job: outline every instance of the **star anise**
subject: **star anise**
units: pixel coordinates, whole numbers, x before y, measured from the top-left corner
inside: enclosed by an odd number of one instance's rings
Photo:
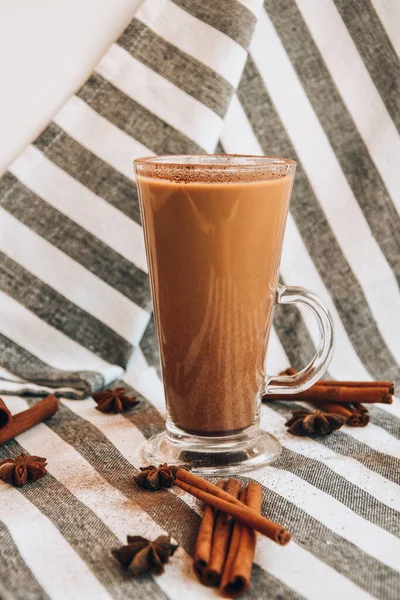
[[[134,577],[148,573],[161,574],[164,572],[164,565],[175,552],[179,545],[172,544],[170,536],[161,535],[153,542],[141,536],[127,536],[127,545],[112,551],[113,556],[117,559],[122,566],[130,570]]]
[[[345,417],[336,414],[323,412],[319,410],[313,412],[303,409],[293,413],[293,415],[286,423],[289,433],[298,436],[326,435],[340,428],[346,421]]]
[[[104,413],[120,413],[128,410],[139,404],[139,400],[135,397],[128,395],[124,387],[120,387],[113,390],[105,390],[92,394],[92,398],[96,401],[98,405],[96,409]]]
[[[47,462],[45,458],[23,454],[22,454],[12,458],[6,458],[0,462],[0,480],[10,483],[16,486],[21,487],[28,483],[34,482],[43,477],[47,472],[46,468]]]
[[[165,463],[158,466],[151,465],[139,468],[141,472],[134,477],[135,482],[140,486],[148,489],[155,490],[162,488],[167,488],[172,486],[174,482],[176,473],[181,466],[168,465]]]

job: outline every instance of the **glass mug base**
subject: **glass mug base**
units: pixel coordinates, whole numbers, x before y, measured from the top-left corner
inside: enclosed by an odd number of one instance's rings
[[[270,434],[260,430],[258,426],[252,426],[244,431],[233,435],[218,437],[199,436],[183,432],[180,434],[177,428],[154,435],[142,445],[139,451],[139,457],[143,464],[185,464],[196,474],[222,476],[241,473],[254,470],[269,464],[280,455],[282,448],[278,440]]]

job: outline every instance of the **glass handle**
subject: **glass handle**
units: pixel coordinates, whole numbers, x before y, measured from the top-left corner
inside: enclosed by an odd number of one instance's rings
[[[282,304],[301,304],[310,308],[314,313],[318,323],[320,338],[316,353],[311,362],[302,370],[292,376],[276,376],[267,378],[265,393],[266,395],[274,393],[287,394],[295,394],[306,390],[318,381],[327,369],[332,357],[334,346],[334,335],[332,318],[325,305],[317,295],[310,291],[300,287],[278,286],[277,293],[277,303]]]

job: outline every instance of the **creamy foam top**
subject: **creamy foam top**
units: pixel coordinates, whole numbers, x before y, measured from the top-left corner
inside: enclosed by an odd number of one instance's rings
[[[172,156],[151,157],[140,159],[134,161],[137,175],[148,178],[178,183],[220,183],[253,182],[279,179],[288,176],[294,176],[296,164],[293,160],[256,156],[224,155]]]

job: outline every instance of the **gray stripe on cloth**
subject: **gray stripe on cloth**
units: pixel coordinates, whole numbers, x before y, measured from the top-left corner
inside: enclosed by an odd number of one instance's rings
[[[227,107],[232,95],[233,88],[224,78],[202,63],[159,36],[137,19],[133,19],[119,39],[118,44],[126,50],[134,57],[151,69],[208,107],[222,118],[225,114]],[[133,45],[134,39],[138,39],[137,43]]]
[[[191,0],[173,0],[174,3],[179,6],[198,19],[204,22],[228,36],[246,49],[248,48],[257,20],[254,14],[241,3],[234,0],[218,0],[218,3],[213,0],[203,0],[200,2],[194,2]]]
[[[330,435],[321,437],[316,437],[315,441],[327,447],[338,454],[346,457],[350,457],[358,461],[366,467],[398,485],[400,485],[400,459],[378,451],[359,441],[347,434],[342,430]],[[286,418],[291,416],[292,411],[296,411],[302,408],[299,404],[288,402],[271,402],[267,405]]]
[[[148,276],[132,263],[47,203],[17,180],[13,175],[7,172],[0,181],[0,203],[7,211],[45,239],[138,305],[146,310],[150,310],[151,301]]]
[[[125,368],[132,353],[133,346],[113,330],[90,314],[73,303],[36,277],[5,254],[0,251],[0,289],[25,307],[41,319],[79,344],[99,356],[108,363],[118,365]]]
[[[133,477],[138,471],[133,465],[126,460],[106,437],[94,426],[76,415],[66,407],[61,405],[57,413],[47,424],[50,428],[82,455],[106,481],[136,503],[151,516],[156,523],[169,532],[188,553],[192,556],[200,522],[200,517],[179,497],[165,490],[160,490],[156,494],[137,487],[133,481]],[[268,588],[268,597],[276,599],[300,600],[301,597],[272,575],[255,565],[253,569],[253,576],[250,590],[247,597],[252,600],[258,600]],[[160,416],[151,404],[148,403],[144,429],[148,434],[148,419],[152,412],[154,420],[160,420]],[[141,429],[140,413],[135,409],[131,414],[138,417],[135,424]],[[129,391],[133,390],[125,384]],[[143,403],[148,402],[143,399]]]
[[[93,391],[96,391],[104,386],[104,378],[100,373],[89,371],[76,371],[72,372],[56,369],[42,361],[27,350],[23,348],[7,337],[0,333],[0,347],[1,365],[9,371],[21,378],[26,379],[33,383],[40,385],[51,387],[71,387],[76,389],[79,394],[72,394],[62,393],[62,397],[80,398],[87,395]],[[29,395],[47,395],[47,392],[42,393],[38,392],[29,392],[29,383],[27,383],[28,391]],[[58,395],[55,391],[54,395]]]
[[[155,328],[154,317],[153,313],[151,317],[140,342],[140,347],[147,362],[150,366],[155,367],[157,372],[160,377],[161,374],[160,356],[158,342]]]
[[[372,405],[368,405],[368,409],[370,413],[371,422],[376,425],[380,427],[386,431],[391,435],[396,438],[400,440],[400,418],[384,410],[377,406]]]
[[[19,551],[6,525],[0,521],[0,571],[1,575],[0,588],[0,598],[4,600],[13,598],[13,600],[48,600],[48,596],[33,575],[26,563],[21,556]]]
[[[204,149],[162,120],[138,103],[124,94],[100,75],[95,73],[77,94],[82,99],[99,114],[157,154],[193,154],[204,153]]]
[[[48,475],[33,484],[19,488],[20,493],[39,509],[55,526],[86,565],[111,596],[117,600],[124,600],[128,598],[139,598],[145,600],[152,598],[167,600],[168,597],[150,575],[137,579],[133,578],[129,571],[124,570],[112,557],[111,553],[112,549],[121,546],[121,541],[116,536],[95,513],[79,500],[53,476]],[[14,440],[5,447],[0,447],[0,457],[4,458],[24,452],[23,447]],[[130,530],[127,534],[135,533]]]
[[[306,93],[326,134],[375,239],[392,269],[400,286],[400,217],[391,200],[380,175],[368,152],[367,148],[329,73],[316,45],[313,40],[294,0],[282,0],[279,5],[271,0],[265,0],[265,7],[296,70]],[[387,74],[390,70],[388,64],[381,75],[391,82],[391,78]],[[362,9],[354,5],[354,9],[361,19]]]
[[[278,459],[273,463],[273,467],[285,470],[292,473],[336,499],[355,513],[374,524],[400,538],[400,516],[398,511],[389,507],[375,498],[370,494],[349,481],[344,477],[338,474],[320,461],[302,455],[284,447],[282,452]]]
[[[371,374],[376,379],[400,380],[400,369],[386,345],[375,322],[360,285],[350,268],[321,208],[288,136],[279,118],[253,62],[249,57],[238,91],[238,95],[258,141],[267,155],[280,156],[289,156],[298,162],[296,177],[291,204],[291,212],[309,253],[334,302],[351,341],[357,353]]]
[[[335,533],[316,519],[271,489],[262,486],[263,490],[263,501],[262,508],[263,514],[273,521],[282,524],[290,531],[295,542],[341,574],[372,595],[383,600],[398,600],[398,592],[400,584],[400,574],[369,555],[354,544]],[[244,477],[238,477],[244,483],[258,480]]]
[[[375,85],[378,90],[389,113],[398,130],[400,131],[400,64],[398,56],[370,0],[359,0],[353,3],[346,0],[333,0],[346,26]]]
[[[73,139],[55,123],[51,123],[33,143],[49,159],[59,167],[97,195],[101,197],[136,222],[141,224],[140,212],[136,187],[135,183],[119,172]],[[128,156],[127,162],[131,167],[133,176],[132,157]]]

